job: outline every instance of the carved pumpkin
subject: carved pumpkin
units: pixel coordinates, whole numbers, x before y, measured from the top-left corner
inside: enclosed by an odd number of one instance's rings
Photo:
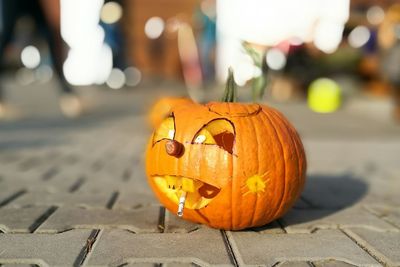
[[[282,114],[272,108],[263,105],[221,102],[212,102],[205,105],[186,105],[175,107],[170,117],[166,118],[154,132],[148,145],[146,165],[149,184],[163,205],[172,212],[177,212],[179,204],[184,209],[183,218],[191,221],[205,224],[215,228],[234,230],[264,225],[280,217],[290,208],[301,193],[305,181],[306,159],[301,141],[295,130]],[[228,86],[226,93],[228,100],[234,97],[232,86]],[[228,84],[234,84],[232,75]]]
[[[174,107],[186,104],[192,104],[193,102],[192,100],[187,98],[181,97],[165,97],[160,99],[152,106],[152,107],[149,114],[149,119],[150,125],[154,128],[158,127],[162,120],[166,118],[171,112],[171,111]]]

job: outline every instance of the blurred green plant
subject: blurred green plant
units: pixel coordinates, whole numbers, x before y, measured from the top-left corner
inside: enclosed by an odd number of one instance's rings
[[[258,101],[262,99],[264,95],[265,91],[267,87],[267,74],[268,68],[264,59],[265,58],[265,54],[258,51],[251,47],[249,43],[245,42],[242,42],[242,44],[243,48],[248,55],[249,55],[252,60],[254,65],[260,69],[260,75],[252,78],[252,93],[253,101]]]

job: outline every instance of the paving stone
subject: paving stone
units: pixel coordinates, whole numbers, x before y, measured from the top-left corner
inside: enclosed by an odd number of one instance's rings
[[[134,263],[130,263],[122,266],[125,267],[158,267],[161,265],[158,263],[151,263],[141,262],[138,262]]]
[[[95,208],[106,207],[109,202],[113,192],[112,191],[106,192],[105,191],[94,194],[84,194],[61,192],[57,193],[41,192],[29,192],[23,195],[15,200],[8,205],[15,207],[21,207],[34,205],[35,206],[56,206],[60,207],[65,206],[76,206],[88,208]]]
[[[57,234],[0,234],[0,263],[5,264],[17,263],[26,264],[36,264],[42,266],[72,266],[76,261],[80,263],[80,256],[92,231],[90,230],[75,230]]]
[[[2,186],[1,188],[0,195],[0,208],[6,206],[11,204],[9,203],[12,203],[17,199],[25,194],[26,192],[24,189],[18,186],[8,187],[7,188]]]
[[[162,267],[194,267],[199,266],[191,263],[177,263],[172,262],[170,263],[166,263],[162,264]]]
[[[313,261],[333,259],[341,260],[359,266],[378,266],[379,264],[375,260],[344,234],[337,230],[321,230],[311,234],[280,234],[268,235],[251,232],[227,232],[228,237],[239,264],[271,266],[279,262],[292,261]]]
[[[158,262],[167,263],[171,262],[192,263],[202,266],[207,265],[232,266],[228,253],[225,248],[224,241],[220,231],[206,228],[203,228],[197,231],[188,234],[174,233],[152,234],[135,234],[121,230],[105,230],[100,237],[93,252],[89,257],[88,266],[118,266],[125,263],[134,262],[139,259],[145,262]]]
[[[78,183],[81,183],[85,181],[84,176],[74,176],[63,179],[57,179],[45,180],[42,178],[42,174],[36,177],[32,176],[28,176],[23,178],[19,177],[15,177],[14,179],[8,179],[3,182],[3,186],[7,187],[8,186],[17,186],[31,192],[46,192],[53,193],[66,192],[70,192],[73,187]]]
[[[0,267],[38,267],[38,265],[32,264],[3,264],[5,265],[0,264]]]
[[[41,225],[37,230],[38,233],[55,233],[71,229],[103,229],[116,228],[128,230],[137,233],[144,233],[159,232],[158,224],[159,222],[159,215],[160,207],[147,207],[135,210],[120,210],[98,209],[89,209],[66,207],[60,208]]]
[[[119,208],[134,209],[151,205],[160,205],[160,203],[155,197],[153,192],[151,192],[149,188],[142,190],[140,190],[134,187],[126,187],[120,190],[119,191],[119,196],[115,203],[114,208]]]
[[[308,165],[317,171],[327,171],[331,173],[335,173],[358,166],[363,166],[367,163],[374,163],[375,167],[383,166],[395,169],[398,167],[398,160],[396,157],[400,152],[400,147],[398,142],[398,138],[391,140],[382,141],[380,137],[375,140],[359,140],[360,136],[365,136],[365,133],[360,133],[355,139],[349,139],[343,138],[344,136],[334,140],[319,140],[303,138],[303,142],[307,155],[307,159]],[[349,125],[348,129],[353,127]],[[398,135],[398,128],[397,131],[397,137]]]
[[[247,230],[248,231],[253,231],[257,232],[261,234],[276,234],[285,233],[285,231],[276,220],[264,226],[252,228]]]
[[[106,176],[101,171],[101,175],[96,175],[99,177],[91,177],[86,175],[81,177],[81,179],[76,182],[69,190],[69,192],[73,192],[79,194],[100,194],[106,192],[106,193],[111,192],[119,191],[119,189],[123,186],[121,182],[117,180],[113,181],[112,177]]]
[[[164,233],[188,233],[199,229],[203,225],[190,222],[178,217],[178,216],[172,213],[165,209]]]
[[[4,208],[0,209],[0,231],[7,233],[27,233],[31,232],[37,228],[41,222],[45,219],[48,212],[51,212],[48,207],[27,207],[25,208]]]
[[[386,232],[383,233],[366,229],[350,229],[345,232],[356,241],[360,245],[385,264],[389,266],[400,266],[400,233]]]
[[[400,206],[400,199],[398,196],[398,188],[400,188],[400,175],[394,175],[390,174],[385,171],[380,174],[369,177],[368,181],[368,192],[365,196],[360,202],[367,205],[375,205]]]
[[[93,236],[93,229],[102,229],[85,263],[89,266],[119,265],[165,267],[231,264],[221,232],[184,221],[166,212],[164,220],[164,233],[158,233],[159,203],[147,185],[144,167],[144,151],[150,130],[144,126],[144,108],[143,100],[149,99],[149,90],[135,90],[135,97],[121,96],[130,112],[114,112],[109,116],[88,115],[76,120],[38,121],[34,123],[27,121],[1,123],[0,148],[6,147],[5,152],[0,154],[0,224],[6,225],[13,233],[0,234],[0,265],[23,266],[34,264],[42,266],[64,266],[79,265],[89,236]],[[363,117],[339,111],[322,117],[309,111],[305,104],[301,110],[292,105],[286,105],[289,110],[295,111],[293,122],[303,135],[308,161],[308,178],[303,195],[295,204],[292,212],[286,215],[288,234],[282,228],[283,220],[275,221],[268,225],[239,232],[227,233],[238,261],[253,264],[285,266],[355,266],[381,265],[359,247],[365,247],[373,256],[390,265],[398,262],[396,251],[398,240],[399,221],[398,216],[400,177],[398,158],[400,151],[399,128]],[[110,102],[115,94],[105,96],[105,104],[120,108],[120,103]],[[340,228],[358,242],[360,246],[338,229],[320,230],[320,228]],[[366,207],[368,212],[352,209],[354,205]],[[132,233],[133,227],[140,228],[144,233]],[[89,228],[59,233],[69,228]],[[359,140],[366,135],[375,139]],[[35,229],[35,233],[21,234],[14,232],[30,232]],[[150,224],[140,220],[151,219]],[[157,233],[147,233],[148,229]],[[15,216],[18,209],[22,212]],[[108,107],[101,105],[102,110]]]
[[[48,191],[54,191],[54,187],[48,186],[40,180],[34,179],[35,178],[30,179],[24,178],[25,179],[16,178],[14,179],[8,179],[3,181],[2,184],[2,188],[4,188],[4,190],[9,191],[14,188],[18,188],[22,189],[26,191],[41,191],[39,192]]]
[[[339,228],[343,229],[356,227],[357,228],[366,228],[381,231],[400,231],[390,224],[378,218],[366,210],[359,206],[354,207],[343,210],[313,210],[309,209],[303,210],[291,209],[281,220],[287,233],[310,233],[318,229],[335,229]]]
[[[191,263],[176,263],[170,262],[172,263],[151,263],[138,262],[134,263],[130,263],[122,266],[127,267],[196,267],[199,266]]]
[[[342,261],[334,260],[329,260],[325,261],[320,261],[312,262],[312,264],[316,267],[355,267],[355,265],[347,263]]]
[[[292,261],[290,262],[283,262],[276,265],[276,266],[281,267],[311,267],[313,266],[309,263],[304,261]]]
[[[313,207],[308,203],[301,197],[294,203],[293,208],[298,209],[309,209]]]
[[[350,174],[346,173],[333,174],[329,173],[330,174],[322,174],[308,175],[303,193],[302,194],[302,198],[312,205],[313,207],[327,209],[343,209],[358,203],[367,193],[369,187],[366,181],[358,177],[355,177]]]
[[[399,228],[400,228],[400,207],[372,205],[368,205],[366,208],[379,217],[391,223]]]

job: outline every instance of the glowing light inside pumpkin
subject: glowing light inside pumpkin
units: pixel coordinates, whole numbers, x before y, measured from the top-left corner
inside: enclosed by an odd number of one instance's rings
[[[158,188],[172,201],[179,206],[184,191],[185,193],[185,200],[184,204],[185,208],[192,209],[200,209],[204,207],[211,202],[214,197],[220,192],[220,189],[197,180],[179,176],[165,175],[167,176],[155,176],[154,181]]]

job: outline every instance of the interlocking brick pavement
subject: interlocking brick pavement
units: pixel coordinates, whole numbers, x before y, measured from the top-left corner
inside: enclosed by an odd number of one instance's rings
[[[180,266],[315,266],[319,267],[346,266],[400,266],[400,164],[400,128],[385,121],[343,110],[331,115],[312,114],[303,104],[283,105],[278,106],[293,122],[302,134],[308,158],[308,179],[303,194],[289,213],[266,226],[235,232],[217,230],[182,220],[159,205],[147,184],[144,169],[144,152],[150,129],[146,126],[144,114],[151,100],[149,90],[138,90],[134,92],[97,93],[99,105],[92,113],[74,121],[57,116],[53,118],[40,116],[0,123],[0,266],[160,266],[167,267]]]

